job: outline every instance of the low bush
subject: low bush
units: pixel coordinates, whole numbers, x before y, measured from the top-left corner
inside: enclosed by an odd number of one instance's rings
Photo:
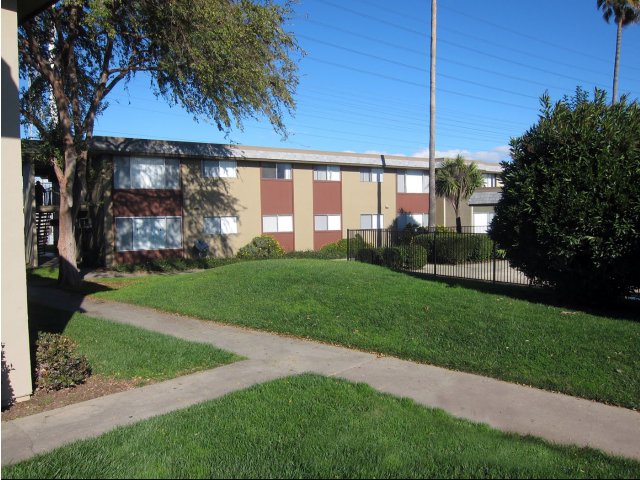
[[[335,256],[334,258],[346,258],[348,250],[348,239],[342,239],[336,242],[327,244],[321,247],[320,251]]]
[[[468,260],[478,262],[491,260],[493,255],[493,242],[486,234],[474,234],[469,236],[469,247],[470,251]]]
[[[39,332],[36,346],[36,367],[35,372],[37,388],[41,390],[59,390],[83,383],[90,374],[90,368],[86,356],[76,353],[76,344],[69,338],[59,334]]]
[[[383,264],[385,266],[392,269],[398,270],[403,268],[405,263],[405,250],[399,247],[386,247],[378,250],[380,255],[381,255]]]
[[[355,257],[357,261],[378,265],[383,265],[383,259],[382,254],[380,249],[365,247],[367,248],[360,248],[357,252]]]
[[[414,244],[412,245],[407,245],[402,247],[403,251],[403,255],[404,263],[403,268],[411,270],[415,270],[423,268],[427,264],[428,258],[428,254],[427,249],[420,245]]]
[[[285,253],[283,258],[300,259],[311,259],[332,260],[344,258],[341,254],[331,250],[327,251],[319,250],[321,251],[308,250],[304,251],[297,251],[289,252]]]
[[[413,240],[413,245],[419,245],[426,249],[428,256],[437,263],[442,264],[458,264],[468,262],[478,262],[491,260],[493,255],[493,242],[486,234],[458,234],[454,232],[446,231],[440,231],[435,234],[426,234],[416,235]]]
[[[243,259],[277,258],[283,257],[285,253],[278,241],[271,235],[262,235],[254,238],[250,243],[239,249],[236,257]]]
[[[363,249],[373,248],[373,246],[364,240],[360,234],[356,234],[353,238],[349,240],[349,253],[352,258],[357,258],[358,252]]]

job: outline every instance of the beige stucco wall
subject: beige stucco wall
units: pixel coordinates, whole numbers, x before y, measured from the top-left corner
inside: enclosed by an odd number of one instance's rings
[[[18,99],[18,66],[16,1],[3,0],[1,19],[2,92],[1,143],[0,182],[1,214],[1,244],[0,255],[1,269],[1,289],[2,395],[2,406],[8,404],[12,399],[21,400],[26,399],[32,392],[29,346],[25,262],[23,194],[22,189],[22,171]]]
[[[313,250],[314,246],[314,226],[313,203],[313,166],[305,164],[293,164],[294,211],[295,250]]]
[[[390,227],[395,219],[396,205],[396,175],[394,169],[384,169],[383,183],[365,182],[360,182],[360,167],[342,167],[343,233],[345,239],[347,229],[360,229],[360,214],[384,214],[384,228]]]
[[[258,162],[237,161],[237,178],[205,178],[202,174],[201,160],[183,159],[181,166],[183,193],[183,243],[188,254],[192,254],[192,247],[199,238],[209,243],[210,254],[221,257],[234,255],[240,247],[244,246],[261,233],[260,176],[260,166]],[[221,235],[204,235],[204,218],[210,216],[238,216],[238,234],[221,236]]]

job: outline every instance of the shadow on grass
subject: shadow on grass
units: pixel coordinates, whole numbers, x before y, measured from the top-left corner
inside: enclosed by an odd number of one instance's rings
[[[602,316],[622,320],[640,322],[640,300],[634,299],[621,299],[615,304],[601,307],[583,304],[560,296],[551,289],[537,286],[492,283],[487,281],[438,276],[417,272],[411,272],[403,271],[404,274],[418,279],[433,281],[444,284],[451,288],[463,288],[529,302],[546,305],[597,316]]]

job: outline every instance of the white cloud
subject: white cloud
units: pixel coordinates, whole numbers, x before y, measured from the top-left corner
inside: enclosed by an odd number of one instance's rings
[[[469,160],[474,160],[491,163],[497,163],[501,161],[509,159],[510,147],[506,145],[496,147],[490,150],[480,151],[473,151],[462,149],[454,149],[442,151],[436,151],[436,157],[452,158],[458,155],[461,155]],[[414,157],[424,157],[428,158],[429,154],[429,150],[425,148],[418,151],[411,155]]]

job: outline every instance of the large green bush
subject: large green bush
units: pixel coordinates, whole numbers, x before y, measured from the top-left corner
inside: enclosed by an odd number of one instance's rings
[[[36,346],[36,365],[35,372],[37,388],[41,390],[58,390],[74,386],[84,382],[90,373],[90,368],[86,357],[77,353],[75,343],[69,338],[59,334],[39,332]]]
[[[256,237],[248,244],[238,250],[237,257],[243,259],[277,258],[284,256],[285,252],[276,239],[272,236],[263,234],[263,235]]]
[[[439,231],[435,233],[416,235],[413,240],[413,244],[421,246],[428,252],[428,256],[438,264],[457,264],[469,262],[479,262],[491,260],[493,257],[493,242],[486,234],[469,234],[465,233],[461,234],[451,231]]]
[[[348,239],[342,239],[337,242],[326,244],[319,250],[335,257],[333,258],[346,258],[348,251]]]
[[[384,261],[383,260],[382,253],[381,249],[366,247],[358,250],[355,256],[356,260],[361,262],[373,264],[378,265],[383,265]]]
[[[605,92],[596,90],[593,101],[579,89],[574,98],[566,98],[552,105],[547,95],[543,99],[543,107],[539,121],[522,136],[511,141],[512,162],[505,162],[503,176],[504,188],[491,228],[491,235],[505,251],[510,263],[539,283],[546,284],[572,296],[599,301],[606,301],[629,292],[631,288],[640,286],[640,107],[636,101],[629,103],[624,97],[615,105],[607,104]]]
[[[427,249],[420,245],[416,244],[410,245],[405,245],[401,247],[403,251],[404,268],[410,270],[416,270],[421,269],[427,264],[428,256]]]

